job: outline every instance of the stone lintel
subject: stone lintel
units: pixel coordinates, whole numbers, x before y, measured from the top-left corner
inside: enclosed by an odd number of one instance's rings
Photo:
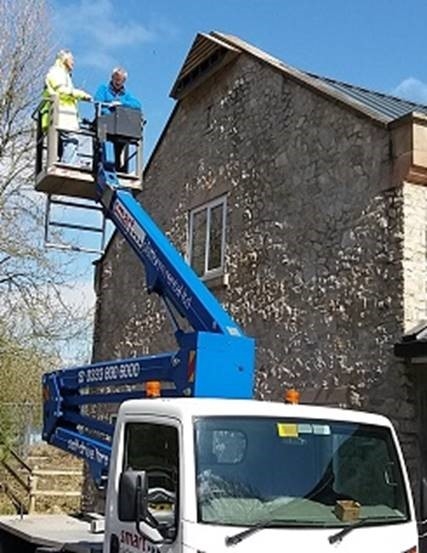
[[[404,116],[391,122],[389,126],[391,132],[393,165],[392,174],[392,179],[393,185],[399,186],[404,181],[422,185],[427,185],[427,115],[415,112],[411,112]]]

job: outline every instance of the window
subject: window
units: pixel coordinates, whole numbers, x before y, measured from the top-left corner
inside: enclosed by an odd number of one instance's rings
[[[189,260],[191,265],[198,275],[202,277],[216,276],[223,271],[224,267],[225,229],[226,205],[226,198],[222,197],[191,211],[189,218]]]
[[[128,469],[149,471],[154,468],[156,471],[161,470],[176,475],[178,470],[178,432],[175,427],[158,424],[148,423],[129,423],[126,425],[125,438],[125,445],[124,470]]]
[[[127,423],[125,430],[125,450],[123,468],[124,472],[129,469],[146,472],[148,483],[149,510],[159,523],[166,523],[170,525],[177,520],[177,509],[179,493],[179,464],[178,429],[172,426],[159,424],[137,422],[139,423]]]

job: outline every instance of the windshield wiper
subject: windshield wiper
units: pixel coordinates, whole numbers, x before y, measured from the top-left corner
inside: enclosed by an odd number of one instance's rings
[[[226,546],[230,546],[238,544],[246,538],[260,530],[267,527],[272,524],[276,522],[285,522],[282,520],[269,519],[269,520],[259,522],[253,526],[232,536],[226,536],[225,541]]]
[[[354,522],[328,537],[329,544],[332,544],[342,540],[344,537],[354,529],[365,525],[370,523],[374,523],[394,521],[400,521],[404,520],[404,517],[389,516],[391,517],[379,517],[363,518],[355,520]]]
[[[266,528],[275,524],[279,524],[279,522],[282,527],[286,524],[294,524],[309,523],[309,521],[304,521],[297,519],[268,519],[268,520],[259,522],[243,531],[231,536],[227,536],[225,539],[226,546],[232,546],[238,544],[246,538],[260,530]]]

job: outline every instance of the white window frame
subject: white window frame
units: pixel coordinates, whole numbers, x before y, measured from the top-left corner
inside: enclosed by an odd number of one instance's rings
[[[226,196],[222,196],[189,211],[188,240],[188,250],[187,261],[191,266],[193,247],[193,234],[194,216],[205,210],[206,212],[206,229],[204,255],[204,268],[202,274],[199,276],[204,280],[224,274],[225,250],[226,224],[226,217],[227,207]],[[222,219],[220,265],[213,269],[208,270],[210,243],[209,244],[211,213],[212,209],[217,207],[222,205]]]

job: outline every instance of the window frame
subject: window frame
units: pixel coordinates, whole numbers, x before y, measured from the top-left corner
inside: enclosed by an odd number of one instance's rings
[[[202,280],[206,280],[221,275],[225,273],[225,253],[226,235],[227,213],[227,196],[223,195],[207,202],[188,211],[188,239],[187,260],[190,266],[195,270],[192,261],[194,237],[194,217],[198,214],[206,210],[206,230],[204,240],[204,255],[203,272],[199,275]],[[218,206],[222,206],[222,223],[221,234],[220,257],[220,265],[209,270],[210,248],[211,211]]]

